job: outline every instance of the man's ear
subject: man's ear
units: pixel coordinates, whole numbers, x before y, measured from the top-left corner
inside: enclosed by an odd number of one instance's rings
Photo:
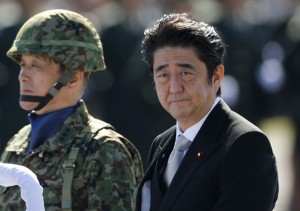
[[[67,86],[71,88],[75,87],[82,83],[84,79],[84,72],[82,71],[77,71],[70,80]]]
[[[218,65],[215,70],[213,76],[213,81],[212,81],[214,86],[216,87],[216,92],[220,86],[222,81],[224,77],[224,66],[222,65]]]

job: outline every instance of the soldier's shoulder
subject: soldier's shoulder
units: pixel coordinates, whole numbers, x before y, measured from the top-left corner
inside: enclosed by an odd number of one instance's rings
[[[124,136],[116,131],[114,127],[110,124],[104,121],[97,119],[94,118],[89,124],[90,124],[91,128],[95,131],[93,139],[95,143],[94,144],[100,145],[104,145],[114,147],[116,147],[116,145],[119,145],[119,147],[124,148],[132,152],[137,152],[137,150],[130,140],[129,140]]]
[[[95,118],[91,118],[89,122],[89,128],[91,131],[91,132],[95,134],[94,139],[98,140],[107,139],[118,140],[121,138],[125,138],[123,135],[119,134],[113,126],[109,123]]]
[[[27,141],[28,138],[31,131],[31,125],[26,125],[21,129],[11,138],[7,144],[6,151],[17,151],[22,150],[24,145]]]
[[[102,120],[94,118],[91,118],[89,122],[89,126],[94,129],[97,130],[104,129],[108,129],[115,130],[115,128],[110,124]]]
[[[90,122],[92,127],[97,131],[92,141],[93,145],[92,150],[102,149],[99,151],[105,151],[106,155],[107,154],[111,153],[110,157],[120,156],[120,153],[127,156],[124,156],[131,161],[131,165],[134,169],[134,171],[137,181],[140,181],[143,175],[143,171],[141,158],[139,152],[132,142],[124,136],[116,131],[114,127],[110,124],[101,120],[97,119],[92,119],[94,120]],[[100,148],[96,147],[99,146]]]

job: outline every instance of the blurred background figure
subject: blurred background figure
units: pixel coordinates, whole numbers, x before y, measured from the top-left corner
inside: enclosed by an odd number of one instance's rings
[[[253,122],[256,123],[261,119],[261,111],[264,105],[258,100],[259,92],[255,77],[255,70],[261,60],[260,56],[263,45],[266,41],[268,34],[260,24],[259,22],[255,22],[252,17],[247,16],[252,7],[247,0],[217,0],[221,10],[218,19],[215,20],[213,24],[220,33],[228,47],[227,48],[227,56],[225,59],[225,73],[226,75],[222,86],[223,90],[223,98],[232,106],[234,110]]]
[[[264,47],[263,56],[264,60],[263,62],[261,72],[269,73],[268,77],[266,77],[266,80],[275,81],[282,83],[281,88],[276,92],[266,89],[265,88],[264,97],[269,102],[268,107],[272,112],[269,116],[284,116],[289,118],[294,128],[292,155],[291,160],[293,172],[292,177],[291,194],[290,198],[283,195],[290,204],[289,211],[296,211],[300,210],[300,108],[300,82],[299,84],[300,73],[299,69],[300,63],[300,2],[296,0],[289,0],[284,2],[284,9],[281,16],[281,19],[277,19],[269,24],[269,29],[271,36]],[[280,140],[283,142],[286,140]]]
[[[163,14],[164,13],[168,13],[179,12],[177,13],[186,12],[190,12],[194,13],[193,8],[193,4],[191,0],[156,0]]]

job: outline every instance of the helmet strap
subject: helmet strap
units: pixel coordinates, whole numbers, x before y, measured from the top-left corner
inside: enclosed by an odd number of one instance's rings
[[[67,85],[71,79],[73,77],[74,73],[73,71],[68,71],[64,74],[63,74],[53,86],[44,97],[40,96],[25,95],[21,95],[20,97],[20,101],[35,102],[39,102],[39,105],[35,108],[33,110],[37,111],[43,108],[57,93],[62,87]]]

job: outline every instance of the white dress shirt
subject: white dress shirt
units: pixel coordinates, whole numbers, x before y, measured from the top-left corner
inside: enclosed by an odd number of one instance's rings
[[[31,170],[24,166],[13,164],[4,163],[0,163],[0,185],[6,187],[18,185],[21,189],[21,198],[25,201],[26,205],[26,211],[44,211],[43,189],[40,185],[38,180],[35,174]]]

